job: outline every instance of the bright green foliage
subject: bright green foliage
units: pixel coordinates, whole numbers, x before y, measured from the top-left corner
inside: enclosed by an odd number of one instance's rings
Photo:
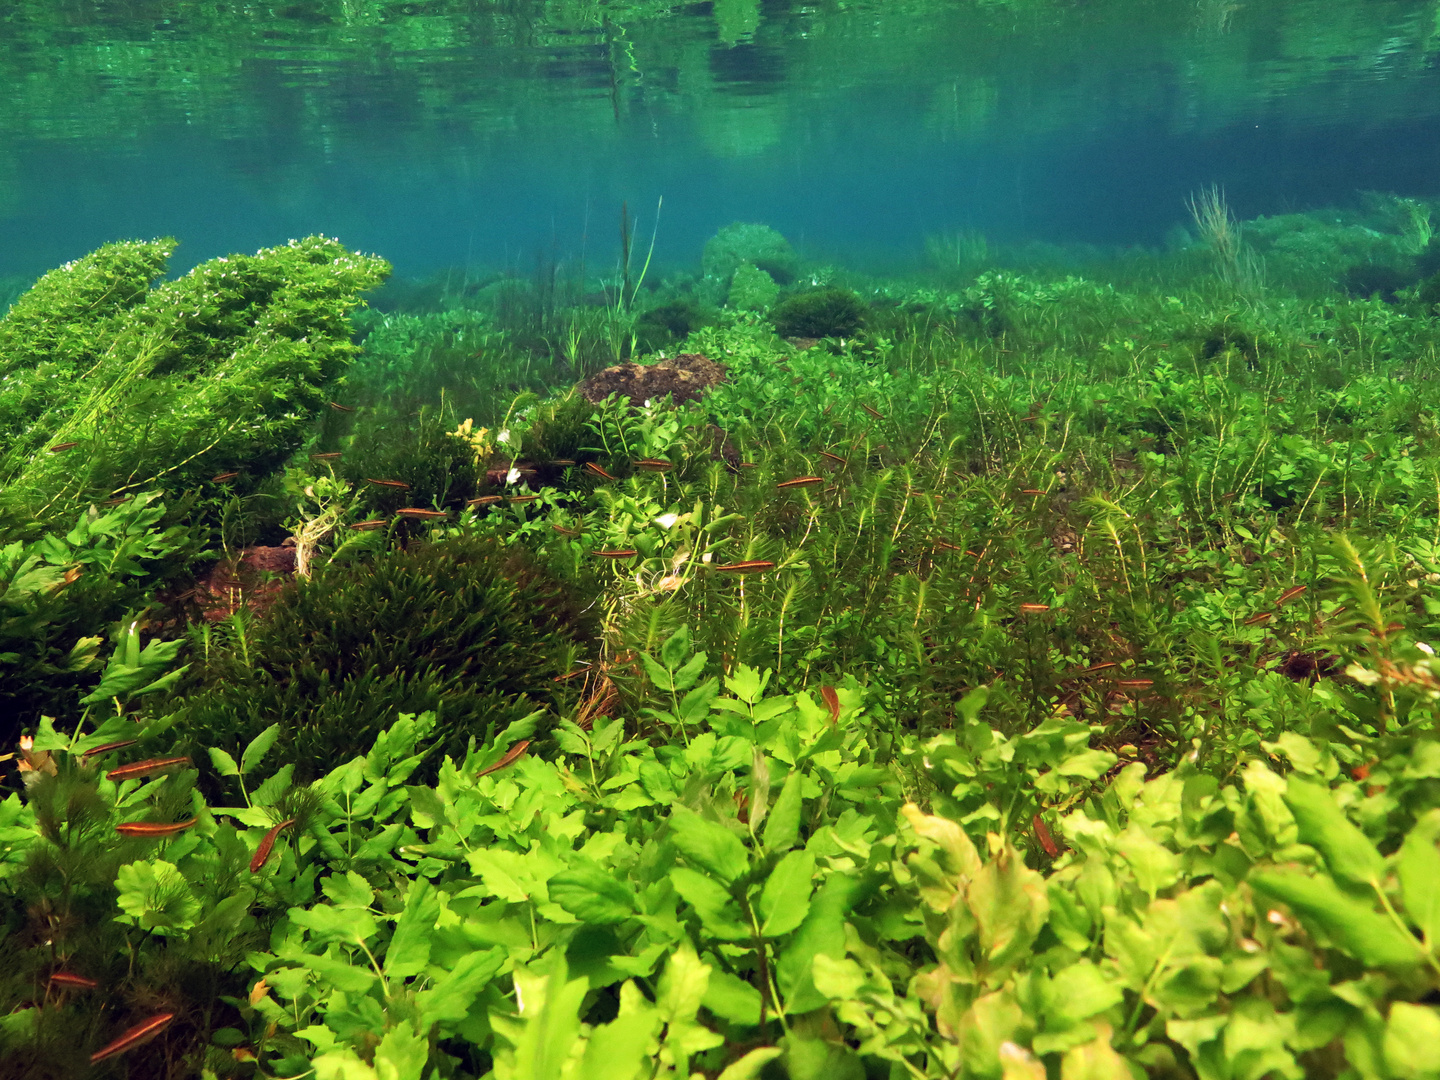
[[[727,306],[734,310],[764,312],[773,307],[780,289],[771,275],[749,263],[743,263],[734,271],[728,293]]]
[[[778,334],[784,337],[806,337],[813,338],[854,336],[864,323],[867,314],[865,304],[851,292],[837,288],[827,288],[790,297],[774,308],[770,316]]]
[[[359,303],[359,293],[382,282],[389,269],[382,259],[351,254],[333,240],[312,238],[246,256],[212,259],[179,279],[146,290],[145,285],[162,270],[172,242],[113,245],[47,275],[0,322],[0,427],[6,437],[0,471],[5,493],[0,512],[14,522],[48,521],[86,504],[161,483],[169,487],[195,485],[223,472],[239,471],[259,476],[277,467],[300,445],[310,420],[326,401],[326,390],[355,354],[345,314]]]
[[[798,259],[789,242],[778,232],[769,226],[756,223],[735,222],[720,229],[704,246],[702,264],[706,279],[716,283],[725,291],[731,286],[733,276],[742,265],[748,264],[764,272],[774,281],[785,284],[793,281],[798,270]]]

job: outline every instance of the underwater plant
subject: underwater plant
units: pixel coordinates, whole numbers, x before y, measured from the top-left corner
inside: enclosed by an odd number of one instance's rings
[[[787,239],[772,227],[757,223],[736,222],[722,228],[704,244],[702,262],[705,278],[718,285],[724,295],[737,268],[747,263],[765,272],[777,283],[784,285],[794,281],[798,270],[798,257]]]
[[[868,309],[860,298],[848,290],[833,287],[799,294],[784,300],[771,311],[770,318],[780,336],[813,338],[836,337],[852,337],[864,324]]]
[[[779,287],[774,278],[765,271],[747,262],[737,267],[731,279],[726,306],[737,311],[766,312],[773,306],[779,294]]]

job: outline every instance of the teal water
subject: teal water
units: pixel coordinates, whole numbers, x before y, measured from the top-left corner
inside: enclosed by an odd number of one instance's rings
[[[661,266],[694,264],[704,239],[733,219],[768,222],[811,257],[890,265],[918,258],[927,235],[973,229],[994,242],[1158,247],[1185,217],[1186,194],[1219,183],[1240,218],[1353,203],[1364,189],[1424,197],[1440,190],[1440,37],[1435,0],[1149,0],[884,0],[858,3],[726,0],[705,4],[331,0],[287,4],[17,0],[0,21],[0,276],[34,274],[115,238],[171,234],[183,241],[176,267],[318,231],[391,259],[402,274],[422,275],[441,267],[528,266],[540,251],[613,264],[624,202]]]

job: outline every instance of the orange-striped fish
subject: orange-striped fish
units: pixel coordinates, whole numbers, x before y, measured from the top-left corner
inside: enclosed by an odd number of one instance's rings
[[[1118,667],[1118,662],[1108,661],[1094,664],[1080,670],[1075,674],[1080,675],[1089,675],[1112,669]]]
[[[78,441],[71,441],[49,446],[48,451],[53,454],[57,454],[80,445]]]
[[[323,453],[315,453],[310,455],[311,460],[322,461],[329,461],[336,460],[342,457],[342,452],[325,452]]]
[[[187,756],[178,756],[169,758],[151,758],[118,767],[107,772],[107,778],[118,783],[130,779],[147,777],[179,767],[192,765],[191,759]]]
[[[1273,618],[1273,612],[1262,612],[1251,616],[1243,621],[1242,625],[1247,626],[1252,626],[1262,624],[1269,621]]]
[[[754,469],[759,468],[759,464],[752,462],[740,462],[737,468],[746,469]]]
[[[213,475],[210,482],[217,483],[224,483],[234,479],[241,474],[237,471],[229,471]]]
[[[1020,603],[1019,608],[1020,612],[1024,614],[1029,614],[1042,613],[1051,610],[1051,605],[1040,603]]]
[[[570,528],[557,524],[551,522],[551,529],[563,536],[570,538],[577,538],[582,535],[582,530],[578,529]]]
[[[636,549],[619,549],[615,550],[598,550],[592,553],[599,557],[616,560],[631,558],[638,553]]]
[[[195,825],[199,821],[197,816],[185,821],[173,823],[136,822],[116,824],[115,829],[121,835],[132,838],[162,838],[174,835]]]
[[[83,753],[82,758],[87,760],[92,757],[137,744],[139,739],[126,739],[107,743],[91,748]]]
[[[847,459],[839,455],[825,451],[820,451],[819,455],[836,465],[842,467],[848,464]]]
[[[816,476],[803,476],[776,483],[777,490],[782,490],[817,486],[824,483],[824,478]]]
[[[636,468],[644,471],[657,472],[665,472],[673,468],[673,464],[669,461],[656,458],[647,458],[634,461],[631,464]]]
[[[409,490],[410,486],[408,483],[396,480],[370,478],[366,476],[365,481],[373,485],[398,490]]]
[[[266,832],[249,864],[249,868],[252,873],[257,873],[264,865],[271,853],[280,832],[287,827],[295,823],[296,818],[290,818],[273,826]]]
[[[1276,602],[1277,608],[1308,591],[1308,585],[1294,585],[1281,593]]]
[[[487,495],[467,500],[467,506],[476,507],[490,505],[502,501],[503,497],[496,495]]]
[[[553,466],[570,467],[575,465],[576,461],[572,459],[553,459],[549,464]]]
[[[377,518],[351,524],[348,528],[359,531],[379,529],[385,527],[388,523],[389,519],[383,518]]]
[[[873,417],[878,420],[884,421],[885,417],[879,412],[868,404],[860,403],[860,407],[863,409]]]
[[[522,505],[532,503],[540,497],[537,495],[529,495],[527,496],[516,496],[508,498],[508,502],[513,505]]]
[[[1043,490],[1037,489],[1021,489],[1021,494],[1023,494],[1035,497],[1044,496],[1048,493]]]
[[[1038,414],[1034,414],[1019,418],[1018,422],[1023,423],[1031,422],[1036,420],[1039,418]]]
[[[1133,678],[1129,679],[1122,679],[1116,680],[1115,687],[1125,690],[1143,690],[1152,687],[1154,683],[1154,679],[1144,678]]]
[[[111,1057],[121,1054],[143,1043],[163,1030],[174,1018],[174,1012],[168,1012],[155,1015],[129,1028],[118,1038],[92,1054],[90,1058],[92,1065]]]
[[[1061,846],[1057,843],[1041,815],[1037,813],[1033,816],[1032,824],[1038,840],[1049,858],[1053,859],[1058,857],[1062,851]]]
[[[519,741],[513,746],[495,763],[477,772],[477,779],[505,768],[512,764],[525,754],[530,744],[530,739]]]
[[[71,989],[96,989],[99,985],[96,980],[63,971],[57,971],[51,974],[48,981],[52,984]]]
[[[750,560],[729,564],[712,567],[718,572],[735,573],[741,574],[763,572],[773,569],[776,565],[773,561],[765,560]]]
[[[615,478],[600,466],[593,462],[586,462],[584,466],[584,470],[605,480],[614,481]]]
[[[349,407],[341,405],[333,401],[328,402],[328,404],[331,409],[344,413],[352,413],[356,411],[354,407]]]
[[[430,520],[447,519],[449,515],[447,511],[411,507],[400,509],[396,511],[397,516],[401,516],[418,519]]]
[[[937,540],[934,545],[939,549],[953,551],[960,551],[964,550],[960,546],[945,540]]]

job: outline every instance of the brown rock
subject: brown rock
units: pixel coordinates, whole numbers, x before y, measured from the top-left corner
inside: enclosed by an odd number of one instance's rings
[[[725,380],[726,367],[699,354],[682,354],[651,364],[625,363],[607,368],[582,381],[579,386],[580,393],[590,402],[598,403],[613,393],[619,393],[637,406],[648,400],[657,401],[669,395],[676,405],[700,399],[708,388]]]
[[[296,571],[296,550],[292,539],[288,539],[279,547],[255,546],[243,549],[238,559],[222,560],[197,582],[194,595],[204,610],[206,621],[217,622],[227,618],[243,603],[256,613],[263,613],[285,582]]]

